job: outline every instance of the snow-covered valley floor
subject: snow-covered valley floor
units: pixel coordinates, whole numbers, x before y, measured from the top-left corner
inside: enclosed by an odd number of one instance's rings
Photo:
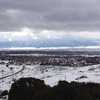
[[[18,79],[22,77],[32,77],[41,79],[45,81],[45,83],[51,86],[53,86],[57,84],[59,80],[65,80],[69,82],[73,81],[84,82],[91,82],[100,83],[100,64],[96,65],[81,67],[82,66],[78,67],[74,67],[62,66],[53,66],[49,65],[49,66],[44,65],[46,66],[38,65],[21,65],[19,66],[15,65],[11,65],[7,66],[4,64],[3,66],[1,63],[0,68],[0,90],[7,90],[5,89],[9,90],[11,85],[14,81],[16,79]]]

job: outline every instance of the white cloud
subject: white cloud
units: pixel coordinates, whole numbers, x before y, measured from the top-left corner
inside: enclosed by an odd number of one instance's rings
[[[16,18],[20,13],[21,15],[21,11],[17,9],[6,9],[4,13],[8,16],[12,18]]]
[[[62,31],[58,31],[48,30],[42,30],[38,36],[41,38],[46,39],[56,39],[63,38],[66,34],[66,33]]]
[[[0,32],[0,41],[27,41],[34,40],[32,41],[37,40],[39,40],[37,41],[44,39],[61,39],[71,37],[73,38],[74,37],[82,38],[87,39],[98,39],[96,40],[100,39],[100,33],[98,32],[87,32],[89,31],[85,32],[87,31],[81,32],[73,32],[69,31],[71,32],[66,31],[62,31],[48,30],[39,30],[31,29],[27,27],[22,28],[20,31],[14,32]]]
[[[85,31],[81,32],[70,32],[69,34],[76,37],[86,38],[91,39],[100,39],[100,32],[98,32],[92,31],[94,32],[88,31]]]

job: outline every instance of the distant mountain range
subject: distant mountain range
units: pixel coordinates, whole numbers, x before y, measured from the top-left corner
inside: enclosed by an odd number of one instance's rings
[[[90,39],[76,38],[65,38],[67,37],[60,39],[50,39],[40,40],[36,40],[22,41],[0,41],[0,48],[5,48],[20,47],[34,47],[38,48],[45,47],[70,47],[85,46],[99,46],[100,42],[100,41]]]

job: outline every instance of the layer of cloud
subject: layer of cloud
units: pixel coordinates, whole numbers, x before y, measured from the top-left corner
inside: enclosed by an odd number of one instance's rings
[[[75,39],[73,40],[77,39],[75,40],[79,39],[81,43],[81,39],[87,40],[87,39],[91,40],[95,40],[95,41],[99,42],[100,38],[100,33],[98,32],[86,31],[80,32],[82,31],[78,32],[70,31],[65,31],[59,30],[61,31],[55,30],[49,30],[43,29],[45,30],[41,29],[43,30],[31,29],[27,27],[22,28],[20,31],[4,32],[0,32],[0,41],[11,41],[9,42],[18,41],[39,41],[37,42],[44,40],[42,41],[46,40],[50,41],[48,40],[54,40],[52,41],[56,40],[60,40],[65,41],[66,39],[66,41],[70,39],[70,40],[73,39],[71,40]]]
[[[50,30],[64,30],[71,31],[100,31],[100,1],[98,0],[0,0],[0,31],[17,31],[24,27],[28,27],[37,29]]]

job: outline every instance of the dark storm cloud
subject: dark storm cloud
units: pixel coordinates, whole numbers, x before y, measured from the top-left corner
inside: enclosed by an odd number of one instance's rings
[[[23,27],[27,27],[41,29],[50,29],[59,30],[57,29],[64,30],[71,30],[75,31],[82,30],[88,31],[93,30],[100,30],[100,1],[98,0],[0,0],[0,30],[3,31],[7,31],[18,30]]]

